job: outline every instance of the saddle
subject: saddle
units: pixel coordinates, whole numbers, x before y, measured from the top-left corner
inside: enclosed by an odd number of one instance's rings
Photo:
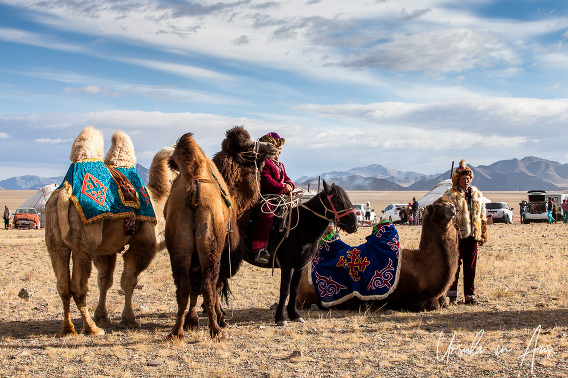
[[[101,160],[86,160],[71,164],[66,174],[63,182],[56,191],[63,190],[69,191],[72,201],[81,217],[83,224],[90,223],[101,219],[112,218],[125,218],[125,233],[135,232],[136,222],[145,221],[156,223],[156,218],[149,195],[143,182],[137,172],[135,167],[106,166]]]

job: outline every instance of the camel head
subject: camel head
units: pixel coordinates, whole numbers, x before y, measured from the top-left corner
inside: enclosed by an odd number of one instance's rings
[[[74,141],[71,149],[70,160],[75,163],[82,160],[91,159],[102,160],[104,152],[104,140],[102,132],[91,126],[86,126]]]
[[[252,165],[256,163],[259,164],[266,160],[276,156],[277,150],[275,146],[267,142],[253,142],[250,137],[250,134],[245,130],[243,126],[236,126],[226,131],[226,136],[222,143],[222,152],[226,153],[244,164],[248,164]]]
[[[454,203],[446,196],[442,196],[435,201],[431,204],[427,206],[425,210],[424,215],[423,223],[427,223],[431,222],[440,223],[446,225],[455,218],[456,214],[456,209]]]

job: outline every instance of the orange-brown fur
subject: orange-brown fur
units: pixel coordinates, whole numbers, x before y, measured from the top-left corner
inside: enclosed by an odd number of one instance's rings
[[[389,308],[415,311],[434,310],[445,304],[445,294],[454,279],[458,266],[458,237],[454,222],[455,212],[455,207],[448,197],[441,197],[432,204],[427,206],[424,214],[420,244],[418,249],[404,249],[400,252],[401,268],[398,285],[390,296],[376,304],[380,306],[385,305]],[[309,283],[307,273],[302,277],[298,299],[299,304],[305,307],[314,304],[321,304],[314,287]],[[360,300],[354,300],[349,302],[348,306],[352,307],[359,306]]]

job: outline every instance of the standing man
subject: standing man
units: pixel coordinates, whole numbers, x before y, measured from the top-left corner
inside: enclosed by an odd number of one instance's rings
[[[412,209],[413,221],[413,225],[418,225],[419,223],[419,205],[417,199],[416,201],[416,197],[413,197]]]
[[[364,205],[365,215],[365,219],[366,221],[370,221],[372,208],[369,201]]]
[[[477,305],[478,302],[475,296],[475,287],[474,283],[476,270],[477,250],[478,245],[483,245],[487,240],[487,222],[485,205],[482,193],[475,187],[470,185],[474,175],[472,171],[466,164],[465,159],[461,159],[459,166],[452,174],[452,187],[444,194],[452,200],[456,207],[459,242],[459,256],[460,260],[454,281],[450,288],[446,294],[449,298],[450,304],[457,304],[457,290],[460,266],[463,261],[464,301],[466,305]]]
[[[563,215],[563,221],[564,223],[568,223],[568,201],[565,199],[564,199],[561,206],[562,207]]]
[[[521,224],[524,224],[525,222],[526,213],[528,210],[528,206],[526,200],[523,200],[520,204],[519,202],[520,216],[520,220]]]
[[[5,227],[5,229],[9,229],[9,221],[11,214],[10,210],[6,204],[5,206],[4,213],[3,215]]]

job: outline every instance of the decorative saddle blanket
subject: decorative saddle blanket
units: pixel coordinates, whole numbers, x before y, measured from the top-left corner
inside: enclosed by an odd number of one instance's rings
[[[89,223],[104,218],[134,218],[140,221],[157,222],[149,195],[143,182],[134,166],[129,167],[107,166],[100,160],[86,160],[71,164],[62,183],[57,190],[66,190],[70,191],[72,199],[84,223]]]
[[[399,276],[399,243],[398,232],[391,222],[383,222],[374,226],[365,243],[355,247],[349,246],[341,240],[338,234],[334,232],[326,237],[319,247],[317,252],[310,265],[311,273],[309,277],[319,296],[323,306],[329,307],[340,304],[355,296],[363,300],[378,300],[386,298],[397,287]]]

